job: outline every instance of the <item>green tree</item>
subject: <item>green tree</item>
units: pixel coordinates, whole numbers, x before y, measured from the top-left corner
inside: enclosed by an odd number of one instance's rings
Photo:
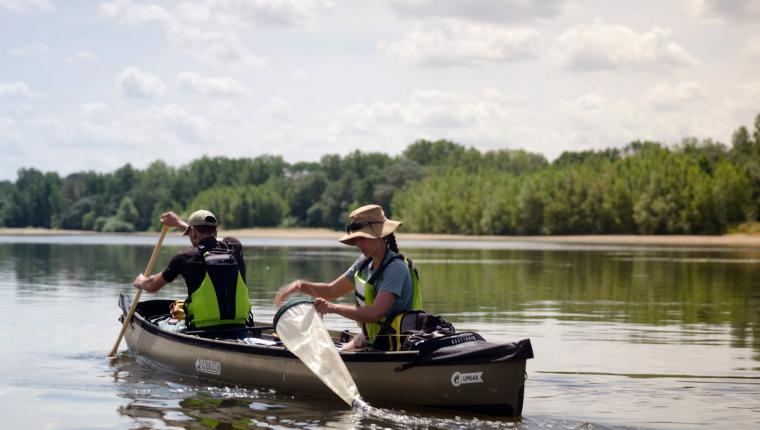
[[[465,151],[464,146],[445,140],[431,141],[425,140],[418,140],[403,151],[404,157],[423,166],[434,165],[442,165],[449,164],[461,158]]]
[[[160,214],[170,209],[185,215],[201,207],[217,211],[225,228],[284,225],[341,228],[350,209],[372,202],[382,205],[388,215],[406,221],[406,231],[479,234],[693,233],[700,234],[722,233],[736,223],[760,218],[760,113],[751,128],[740,126],[732,136],[730,149],[720,142],[687,138],[670,147],[651,141],[634,141],[624,147],[590,151],[564,152],[550,164],[541,154],[509,149],[482,151],[445,140],[417,140],[396,157],[381,153],[354,151],[344,156],[329,153],[316,162],[286,163],[281,157],[265,155],[254,158],[203,157],[176,168],[156,160],[142,171],[127,164],[111,173],[75,172],[62,179],[56,174],[21,168],[15,182],[0,181],[0,225],[120,231],[158,229]]]
[[[135,231],[134,225],[132,223],[126,222],[118,218],[118,216],[113,216],[105,219],[100,231],[107,232],[131,232]]]
[[[484,153],[480,162],[484,171],[493,170],[510,173],[517,175],[538,171],[546,168],[548,165],[546,158],[542,155],[528,152],[524,150],[497,150]]]
[[[291,216],[294,217],[297,225],[316,226],[309,223],[315,220],[310,220],[308,214],[310,209],[320,201],[322,195],[328,184],[327,175],[319,171],[300,174],[292,178],[291,183],[292,186],[289,198],[291,212]]]
[[[129,164],[127,164],[118,169],[112,174],[105,177],[105,187],[104,194],[110,207],[110,211],[115,211],[120,201],[135,185],[138,179],[138,172]]]
[[[520,234],[541,234],[544,221],[544,203],[542,182],[540,174],[528,177],[524,180],[517,196],[517,202],[516,231]]]
[[[116,214],[116,219],[120,221],[134,225],[139,221],[140,216],[138,211],[131,198],[125,195],[121,200],[118,208]]]
[[[417,163],[413,161],[400,158],[385,168],[383,181],[374,185],[371,201],[388,209],[387,216],[393,216],[392,201],[394,194],[408,183],[421,179],[423,176],[422,167]]]
[[[132,222],[137,230],[159,229],[159,218],[162,213],[171,209],[182,207],[182,203],[174,202],[181,198],[181,194],[175,198],[174,193],[180,180],[175,169],[168,166],[165,162],[158,160],[151,163],[145,170],[138,173],[136,181],[127,194],[137,211],[137,215]]]
[[[229,229],[251,227],[272,227],[281,224],[288,211],[287,203],[281,194],[270,184],[259,186],[252,186],[240,187],[224,186],[212,188],[201,192],[188,206],[187,212],[200,208],[210,209],[219,217],[221,227]]]
[[[17,206],[15,198],[15,184],[9,181],[0,181],[0,226],[7,227],[11,227],[15,225],[15,220],[20,217],[19,212],[20,208]]]
[[[98,212],[98,204],[95,197],[86,196],[79,199],[68,208],[62,215],[60,227],[63,229],[91,229],[95,218],[89,219],[85,225],[85,215],[91,213],[90,217],[95,217]]]
[[[39,227],[48,228],[53,227],[60,215],[60,211],[63,204],[63,196],[61,192],[61,179],[56,173],[43,173],[36,169],[30,169],[20,169],[15,184],[15,188],[11,196],[11,201],[10,205],[13,209],[9,222],[11,227]]]

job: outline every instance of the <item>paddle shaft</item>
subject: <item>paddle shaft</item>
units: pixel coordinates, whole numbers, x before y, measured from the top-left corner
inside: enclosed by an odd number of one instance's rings
[[[115,356],[116,353],[127,327],[135,311],[143,289],[138,289],[127,315],[125,316],[122,327],[114,345],[107,357],[111,358]],[[157,243],[154,249],[146,269],[145,268],[144,276],[149,276],[153,270],[164,239],[170,226],[164,225]]]

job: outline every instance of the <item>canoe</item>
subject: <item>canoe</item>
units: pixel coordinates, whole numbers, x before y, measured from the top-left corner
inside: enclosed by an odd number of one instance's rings
[[[514,343],[494,344],[477,337],[463,334],[459,343],[432,350],[347,352],[340,353],[363,398],[371,404],[379,406],[447,408],[504,416],[518,416],[522,414],[527,360],[534,357],[529,338]],[[242,386],[267,387],[291,393],[338,397],[294,355],[283,346],[270,324],[255,322],[252,327],[198,331],[174,332],[161,329],[154,321],[167,313],[171,300],[148,300],[139,303],[124,335],[130,352],[141,362],[184,375]],[[128,313],[131,299],[123,293],[119,300],[123,320]],[[330,331],[338,347],[341,333]]]

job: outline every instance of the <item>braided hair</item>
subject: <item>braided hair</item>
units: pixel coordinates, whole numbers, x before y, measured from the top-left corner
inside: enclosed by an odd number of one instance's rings
[[[386,248],[398,254],[400,253],[397,245],[395,235],[392,233],[387,236],[384,239],[386,243]]]

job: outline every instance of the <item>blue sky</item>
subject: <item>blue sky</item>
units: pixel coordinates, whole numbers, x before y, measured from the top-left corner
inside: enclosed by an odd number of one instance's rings
[[[254,157],[264,154],[282,155],[286,161],[317,160],[326,153],[346,154],[356,149],[397,154],[416,139],[447,139],[483,150],[520,148],[554,158],[564,151],[620,147],[638,138],[675,144],[685,137],[711,138],[728,144],[737,126],[750,126],[760,107],[760,2],[751,0],[597,1],[543,0],[400,0],[378,1],[309,0],[86,1],[72,0],[0,0],[0,148],[5,166],[0,178],[14,180],[18,168],[29,167],[66,174],[83,170],[111,171],[127,163],[142,169],[157,158],[177,167],[201,156]]]

